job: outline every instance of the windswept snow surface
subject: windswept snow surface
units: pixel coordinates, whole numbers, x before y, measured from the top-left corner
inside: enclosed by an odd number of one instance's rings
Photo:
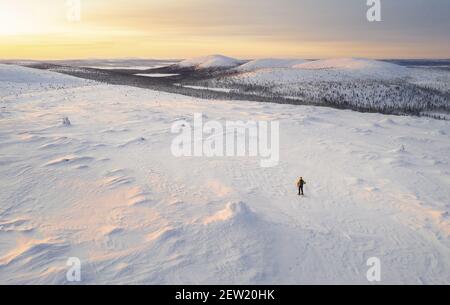
[[[450,122],[423,118],[389,116],[306,106],[283,105],[242,101],[204,100],[143,89],[99,84],[48,72],[9,66],[0,66],[0,246],[0,284],[66,284],[67,258],[78,257],[81,261],[82,284],[276,284],[335,283],[366,284],[367,260],[375,256],[381,260],[382,284],[450,284],[450,145]],[[176,158],[170,153],[172,123],[181,119],[192,121],[193,113],[203,113],[204,120],[278,120],[280,124],[280,164],[272,168],[260,168],[258,158]],[[297,196],[295,181],[300,174],[307,182],[304,199]],[[59,84],[49,89],[48,83]]]
[[[209,55],[211,56],[199,57],[184,60],[177,64],[178,67],[185,68],[207,69],[222,68],[228,68],[235,67],[242,64],[243,62],[237,59],[232,58],[221,55]]]

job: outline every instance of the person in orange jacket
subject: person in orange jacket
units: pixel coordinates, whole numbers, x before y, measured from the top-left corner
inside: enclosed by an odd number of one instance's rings
[[[303,177],[300,177],[298,181],[297,182],[297,186],[299,191],[298,193],[299,197],[301,194],[302,196],[304,195],[303,188],[306,183],[303,179]]]

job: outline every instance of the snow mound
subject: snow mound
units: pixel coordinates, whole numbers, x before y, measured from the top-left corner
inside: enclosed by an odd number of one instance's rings
[[[299,64],[293,67],[297,69],[314,70],[334,69],[347,70],[353,70],[351,71],[360,70],[383,70],[387,72],[402,72],[406,69],[401,66],[395,64],[374,60],[359,58],[337,58],[333,59],[329,59],[312,61]]]
[[[220,55],[209,55],[211,56],[199,57],[184,60],[177,64],[178,67],[187,68],[203,69],[222,68],[229,68],[239,66],[243,62],[233,58]]]
[[[228,203],[224,209],[219,211],[215,214],[211,216],[207,217],[203,220],[203,225],[207,225],[215,223],[232,222],[251,222],[254,218],[254,214],[247,205],[243,202],[232,202]]]
[[[277,68],[290,68],[293,66],[302,64],[307,61],[300,59],[286,59],[266,58],[257,59],[244,64],[235,69],[242,72],[249,72],[258,70],[262,69]]]

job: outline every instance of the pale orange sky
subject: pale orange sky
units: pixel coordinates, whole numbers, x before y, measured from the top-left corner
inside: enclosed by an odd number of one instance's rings
[[[383,2],[382,11],[383,21],[379,23],[370,23],[365,19],[367,7],[365,1],[347,0],[248,0],[244,1],[230,0],[81,0],[81,21],[71,23],[66,16],[68,8],[65,0],[0,0],[0,58],[33,59],[102,58],[140,57],[145,58],[182,58],[217,53],[244,58],[269,57],[292,57],[315,58],[349,56],[380,58],[450,58],[450,42],[447,34],[450,27],[450,0],[400,0]]]

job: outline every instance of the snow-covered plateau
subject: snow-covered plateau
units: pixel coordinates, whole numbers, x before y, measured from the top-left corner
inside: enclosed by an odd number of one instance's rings
[[[375,257],[381,261],[381,284],[450,284],[450,122],[423,117],[383,115],[320,107],[288,105],[242,101],[208,100],[124,86],[107,85],[55,73],[0,64],[0,284],[67,284],[67,258],[75,257],[81,260],[81,284],[370,284],[366,276],[368,259]],[[202,113],[205,120],[243,120],[280,121],[280,160],[278,166],[261,169],[258,157],[174,157],[170,149],[174,135],[171,131],[172,124],[181,119],[191,121],[195,113]],[[242,79],[281,81],[296,72],[309,79],[313,70],[322,71],[321,78],[348,75],[345,71],[361,69],[359,65],[340,65],[340,70],[318,69],[334,64],[329,62],[321,66],[316,63],[289,69],[267,69],[236,76]],[[305,197],[297,197],[296,180],[300,175],[306,180]],[[380,75],[393,66],[371,68]]]

